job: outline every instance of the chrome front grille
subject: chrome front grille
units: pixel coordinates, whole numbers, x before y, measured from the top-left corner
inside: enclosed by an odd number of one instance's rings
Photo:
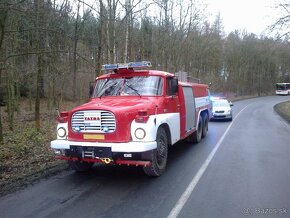
[[[110,133],[115,131],[116,127],[116,122],[114,114],[108,111],[98,110],[88,110],[84,111],[79,111],[75,112],[72,116],[71,125],[72,123],[72,129],[74,132],[87,133]]]

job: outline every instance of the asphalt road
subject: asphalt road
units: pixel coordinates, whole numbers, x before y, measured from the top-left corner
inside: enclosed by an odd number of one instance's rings
[[[214,218],[239,217],[290,217],[290,126],[273,110],[273,106],[280,102],[290,100],[290,96],[272,96],[234,102],[234,122],[210,122],[208,136],[200,143],[195,145],[191,144],[178,144],[170,149],[168,166],[165,174],[158,178],[150,178],[144,175],[141,169],[136,167],[95,166],[91,173],[79,174],[68,171],[40,181],[24,189],[0,198],[0,218],[35,217],[124,217],[129,218],[154,217],[158,218],[181,217]]]

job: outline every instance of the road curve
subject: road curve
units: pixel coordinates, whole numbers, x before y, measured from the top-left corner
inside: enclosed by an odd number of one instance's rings
[[[290,100],[289,96],[272,96],[239,101],[234,103],[234,122],[210,122],[208,136],[200,143],[195,145],[191,144],[178,144],[170,149],[168,167],[164,175],[158,178],[150,178],[144,175],[140,168],[107,166],[96,165],[90,173],[79,174],[72,171],[66,171],[55,176],[40,181],[24,189],[0,198],[0,217],[93,217],[167,217],[179,205],[180,210],[172,217],[236,217],[255,216],[290,217],[290,169],[290,126],[273,110],[273,106],[280,102]],[[204,169],[198,181],[188,194],[188,198],[181,204],[177,204],[201,169]],[[205,163],[212,153],[212,157],[205,167]]]
[[[255,216],[290,217],[290,172],[289,168],[290,164],[290,126],[273,111],[273,106],[279,102],[289,100],[289,97],[272,96],[244,101],[237,103],[239,110],[243,107],[247,107],[234,122],[231,129],[228,133],[210,165],[183,209],[178,217],[188,217],[189,213],[193,217],[236,217]]]

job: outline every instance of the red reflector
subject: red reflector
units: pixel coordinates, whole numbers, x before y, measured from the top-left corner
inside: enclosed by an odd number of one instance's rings
[[[147,110],[140,110],[139,112],[138,110],[138,115],[141,116],[147,116]]]
[[[62,111],[60,114],[61,117],[67,117],[68,115],[68,111]]]
[[[148,121],[149,117],[150,116],[136,116],[135,121],[135,122],[140,123],[146,123]]]

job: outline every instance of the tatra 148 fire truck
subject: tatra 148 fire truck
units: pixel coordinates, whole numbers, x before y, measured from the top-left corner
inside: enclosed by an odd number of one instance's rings
[[[149,69],[151,63],[146,61],[123,64],[111,64],[103,65],[102,69],[109,72],[96,78],[90,101],[69,111],[63,111],[58,115],[57,140],[51,141],[51,147],[57,159],[67,160],[70,166],[77,171],[88,171],[96,161],[108,164],[142,166],[146,174],[150,176],[159,176],[165,171],[168,155],[168,147],[184,139],[190,142],[198,143],[201,139],[207,135],[209,121],[211,114],[211,110],[208,87],[207,85],[195,83],[181,82],[171,73]]]

